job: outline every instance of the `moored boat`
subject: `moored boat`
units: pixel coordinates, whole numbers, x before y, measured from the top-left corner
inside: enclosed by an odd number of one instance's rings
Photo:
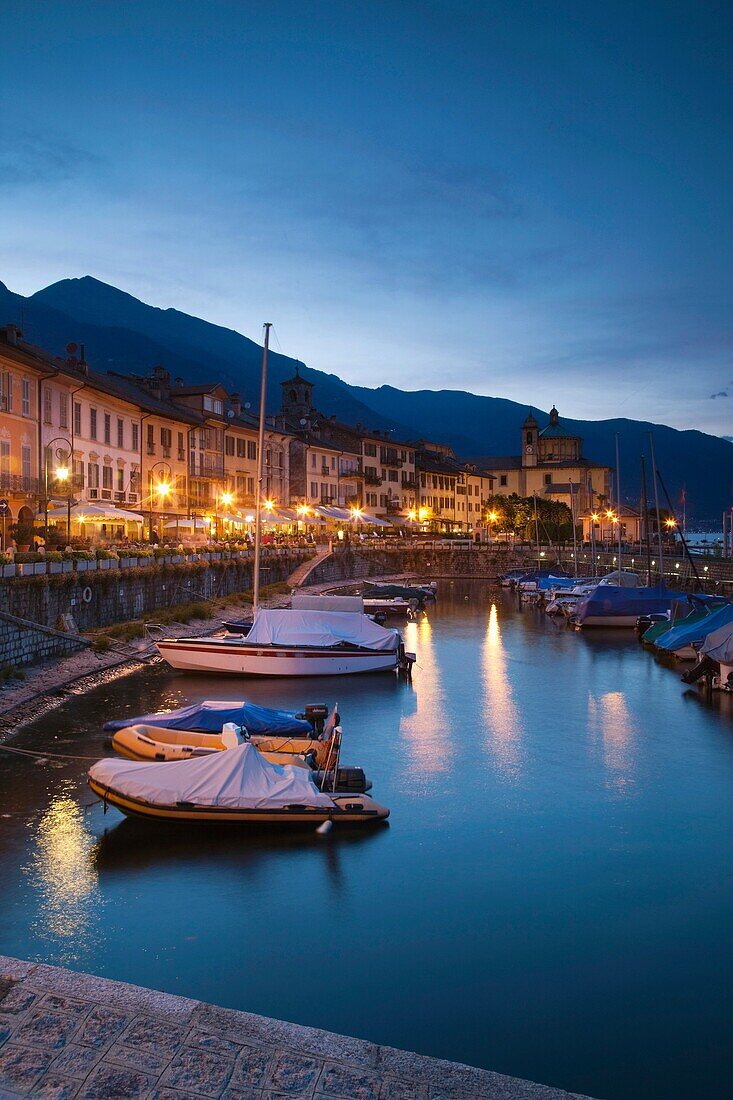
[[[205,757],[167,763],[144,763],[108,758],[95,763],[88,772],[88,785],[107,806],[113,806],[125,814],[157,821],[184,823],[240,823],[252,825],[319,825],[325,823],[370,824],[386,819],[390,812],[366,794],[327,792],[318,788],[307,768],[269,763],[250,742]]]
[[[684,593],[672,591],[661,585],[630,588],[614,585],[599,585],[579,603],[571,619],[577,628],[600,627],[634,627],[640,615],[670,611],[673,605],[678,602],[687,603],[687,597]]]
[[[247,636],[235,635],[198,638],[164,639],[157,643],[157,649],[172,667],[183,671],[231,674],[250,676],[321,676],[393,671],[415,660],[405,652],[399,631],[378,625],[361,612],[260,608],[256,614],[252,628]]]
[[[203,700],[181,708],[106,721],[103,726],[104,731],[113,731],[134,725],[156,726],[200,733],[220,733],[225,724],[231,723],[244,728],[251,734],[266,734],[308,737],[323,730],[324,724],[329,712],[325,705],[307,705],[301,714],[265,707],[243,700]]]

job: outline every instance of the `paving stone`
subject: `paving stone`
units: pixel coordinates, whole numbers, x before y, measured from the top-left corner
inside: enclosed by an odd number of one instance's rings
[[[384,1077],[382,1081],[379,1096],[380,1100],[420,1100],[423,1096],[427,1095],[427,1090],[422,1088],[415,1083],[409,1082],[393,1077]]]
[[[79,1100],[111,1100],[111,1098],[124,1098],[124,1100],[140,1100],[147,1095],[154,1082],[153,1078],[143,1073],[113,1065],[101,1064],[81,1088],[78,1094]]]
[[[2,1046],[7,1040],[11,1034],[12,1028],[6,1025],[0,1019],[0,1046]]]
[[[205,1049],[200,1046],[191,1047],[185,1046],[176,1053],[161,1080],[161,1085],[197,1093],[207,1097],[219,1097],[229,1081],[234,1065],[235,1054]]]
[[[49,1051],[17,1046],[11,1042],[0,1048],[0,1087],[4,1086],[21,1094],[27,1094],[35,1082],[47,1070],[53,1054]]]
[[[187,1037],[185,1041],[185,1046],[193,1046],[208,1050],[217,1051],[223,1054],[230,1052],[236,1054],[242,1049],[242,1044],[229,1039],[225,1039],[218,1036],[194,1029]]]
[[[19,981],[27,977],[35,968],[37,964],[7,956],[0,955],[0,975],[4,978],[10,978],[15,981]]]
[[[14,983],[12,987],[8,990],[0,1003],[0,1013],[3,1015],[13,1015],[17,1016],[27,1011],[38,998],[37,994],[22,983]]]
[[[316,1059],[288,1052],[277,1055],[270,1071],[268,1085],[288,1095],[311,1096],[321,1065]]]
[[[186,1031],[165,1020],[158,1020],[148,1015],[138,1015],[106,1055],[110,1062],[122,1064],[157,1075],[163,1071],[185,1037]]]
[[[379,1100],[379,1091],[380,1083],[378,1078],[347,1067],[336,1065],[330,1065],[324,1069],[319,1082],[319,1091],[325,1096],[343,1098],[347,1100]]]
[[[129,1024],[131,1017],[114,1009],[101,1005],[95,1005],[82,1024],[76,1038],[77,1042],[91,1045],[99,1049],[109,1046],[124,1030]]]
[[[42,1100],[71,1100],[75,1097],[80,1086],[80,1081],[56,1072],[53,1067],[33,1086],[32,1093],[33,1098],[42,1098]]]
[[[222,1095],[221,1100],[280,1100],[281,1093],[279,1097],[272,1093],[262,1091],[261,1089],[244,1087],[244,1089],[234,1088],[228,1088]]]
[[[42,1006],[35,1009],[21,1024],[16,1031],[14,1036],[17,1042],[29,1045],[36,1045],[57,1050],[66,1044],[79,1026],[79,1021],[76,1016],[60,1011],[45,1011]]]
[[[237,1059],[231,1081],[231,1088],[254,1088],[263,1086],[266,1078],[268,1068],[273,1056],[273,1049],[268,1047],[261,1047],[243,1046]]]
[[[76,1016],[79,1020],[88,1012],[91,1007],[91,1002],[84,1001],[53,993],[49,993],[44,996],[41,1001],[39,1007],[44,1010],[59,1011]]]
[[[56,1058],[53,1063],[53,1071],[72,1077],[84,1079],[100,1059],[102,1053],[97,1049],[90,1046],[82,1046],[72,1042],[66,1046]]]

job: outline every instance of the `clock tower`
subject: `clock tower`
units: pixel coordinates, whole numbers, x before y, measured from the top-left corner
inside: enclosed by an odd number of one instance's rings
[[[530,409],[529,413],[521,428],[522,446],[521,452],[523,468],[534,467],[538,465],[538,448],[539,426]]]

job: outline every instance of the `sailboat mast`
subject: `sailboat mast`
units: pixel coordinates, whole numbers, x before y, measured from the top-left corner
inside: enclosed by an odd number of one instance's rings
[[[617,515],[618,539],[617,538],[618,550],[618,569],[620,575],[622,568],[621,554],[622,542],[621,508],[620,469],[620,457],[619,432],[615,434],[616,449],[616,475]],[[619,581],[621,580],[619,575]]]
[[[573,538],[574,575],[577,580],[578,574],[577,540],[576,520],[574,492],[573,483],[570,482],[571,517],[572,522]]]
[[[650,431],[648,434],[649,439],[652,468],[652,477],[654,489],[655,505],[659,552],[659,571],[661,582],[664,583],[664,564],[663,547],[659,498],[657,482],[657,471],[654,447],[653,436]]]
[[[536,541],[538,575],[541,571],[540,544],[539,537],[539,526],[536,494],[533,495],[534,507],[535,535]],[[538,582],[538,589],[539,587],[539,580]]]
[[[259,419],[258,450],[258,473],[256,485],[255,534],[255,548],[253,590],[253,611],[257,610],[259,602],[261,542],[261,520],[262,488],[264,468],[264,441],[266,396],[267,366],[271,323],[264,323],[264,338],[261,374],[261,385]]]
[[[646,464],[645,456],[642,453],[641,458],[642,488],[642,512],[644,519],[644,534],[647,568],[647,586],[651,586],[651,544],[649,530],[649,513],[647,489]]]

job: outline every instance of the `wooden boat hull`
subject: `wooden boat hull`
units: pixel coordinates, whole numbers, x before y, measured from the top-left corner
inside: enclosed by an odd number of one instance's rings
[[[163,822],[211,824],[229,824],[307,826],[316,826],[330,820],[335,824],[366,825],[386,820],[390,812],[366,795],[335,795],[333,799],[334,807],[294,805],[276,809],[240,809],[179,803],[172,805],[156,804],[124,794],[89,777],[88,786],[107,806],[113,806],[127,816]]]
[[[257,677],[283,677],[326,676],[393,671],[398,667],[398,650],[385,651],[352,649],[319,650],[306,648],[248,646],[241,642],[221,641],[201,643],[193,639],[182,641],[161,641],[157,643],[158,652],[173,668],[183,671],[224,674]]]

